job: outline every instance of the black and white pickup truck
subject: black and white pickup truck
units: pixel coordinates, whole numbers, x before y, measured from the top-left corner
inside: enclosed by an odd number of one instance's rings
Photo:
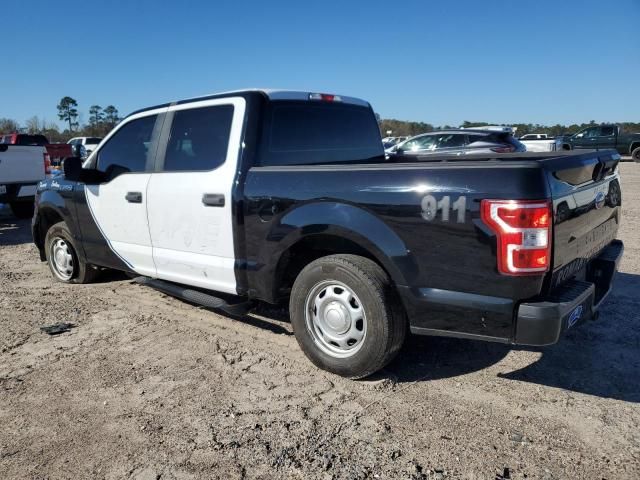
[[[261,90],[232,92],[161,105],[130,114],[82,165],[78,159],[65,161],[65,175],[39,184],[32,233],[42,258],[60,282],[87,283],[103,268],[124,270],[144,283],[194,302],[231,311],[236,307],[228,298],[275,303],[288,300],[292,326],[303,351],[317,366],[350,378],[365,377],[386,365],[399,350],[407,333],[449,336],[525,345],[553,345],[567,329],[597,316],[600,305],[608,293],[624,247],[615,239],[622,213],[617,151],[465,156],[461,158],[429,156],[385,157],[374,113],[367,102],[350,97],[312,93]]]

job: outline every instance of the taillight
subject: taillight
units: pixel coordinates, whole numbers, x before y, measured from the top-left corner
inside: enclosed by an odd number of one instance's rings
[[[495,147],[491,148],[492,151],[498,153],[511,153],[515,151],[516,149],[514,146],[510,145],[504,145],[506,146]]]
[[[331,102],[338,102],[343,101],[341,97],[337,95],[318,93],[312,93],[308,96],[310,100],[317,100]]]
[[[45,151],[43,155],[44,167],[45,175],[47,175],[51,174],[51,166],[50,155]]]
[[[497,265],[500,273],[511,275],[517,275],[538,274],[546,271],[550,268],[552,235],[551,229],[552,221],[552,207],[550,202],[545,200],[537,201],[481,200],[481,218],[497,234]]]

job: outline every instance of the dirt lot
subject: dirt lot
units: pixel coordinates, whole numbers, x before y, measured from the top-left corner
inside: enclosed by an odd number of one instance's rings
[[[241,322],[179,301],[115,275],[91,286],[65,286],[54,281],[30,242],[28,222],[13,220],[5,210],[0,217],[0,478],[107,478],[111,479],[290,478],[350,479],[355,478],[539,478],[640,479],[640,164],[622,164],[625,214],[621,236],[627,247],[615,290],[598,321],[571,332],[559,345],[543,349],[516,349],[496,344],[434,338],[412,337],[396,361],[373,380],[353,382],[316,370],[301,353],[282,312],[262,308]],[[70,321],[76,328],[55,337],[40,332],[40,326]]]

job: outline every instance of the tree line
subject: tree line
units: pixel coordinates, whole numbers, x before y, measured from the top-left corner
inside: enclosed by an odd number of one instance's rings
[[[79,118],[78,103],[74,98],[65,95],[57,105],[58,117],[64,123],[66,128],[62,129],[54,122],[34,116],[30,118],[22,125],[17,121],[9,118],[0,118],[0,133],[10,133],[19,132],[31,134],[41,134],[46,136],[51,143],[65,142],[75,136],[104,137],[121,119],[118,109],[112,104],[104,108],[96,104],[90,106],[88,123],[80,124]]]
[[[383,119],[377,114],[378,122],[382,136],[388,136],[387,132],[391,131],[390,136],[412,136],[437,130],[488,126],[489,125],[496,125],[495,123],[464,121],[461,125],[455,126],[446,125],[436,127],[432,124],[421,122],[412,122],[393,119]],[[588,123],[565,125],[558,124],[549,126],[547,125],[527,123],[501,124],[499,125],[517,128],[516,136],[522,136],[531,133],[541,133],[553,136],[569,135],[588,127],[598,125],[593,119]],[[640,123],[628,122],[610,122],[614,124],[622,125],[623,129],[632,132],[640,132]]]

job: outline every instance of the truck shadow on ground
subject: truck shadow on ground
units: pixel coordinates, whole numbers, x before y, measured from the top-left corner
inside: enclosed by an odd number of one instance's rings
[[[508,371],[509,365],[505,364],[505,372],[496,374],[501,378],[518,382],[527,382],[596,396],[640,403],[640,332],[638,328],[640,304],[637,293],[640,289],[640,275],[618,273],[614,289],[603,308],[599,319],[582,325],[569,332],[555,345],[539,348],[517,347],[499,344],[444,338],[411,336],[396,359],[378,375],[392,377],[399,383],[455,377],[474,372],[498,363],[512,351],[541,352],[540,358],[520,369]]]
[[[8,246],[25,244],[33,242],[30,227],[30,220],[25,220],[14,218],[10,213],[5,213],[4,209],[0,208],[0,246]]]

